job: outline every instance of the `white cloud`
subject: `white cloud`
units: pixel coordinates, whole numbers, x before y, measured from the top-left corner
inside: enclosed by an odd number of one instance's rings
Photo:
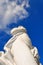
[[[7,0],[0,0],[0,29],[6,29],[7,25],[9,25],[9,24],[13,22],[11,21],[10,21],[13,17],[14,19],[13,23],[15,23],[19,20],[27,17],[28,15],[28,13],[25,8],[28,8],[29,6],[29,1],[27,0],[11,0],[13,1]]]

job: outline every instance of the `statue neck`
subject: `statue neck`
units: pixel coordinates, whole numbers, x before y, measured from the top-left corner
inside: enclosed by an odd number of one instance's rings
[[[11,50],[13,43],[18,37],[19,36],[23,34],[25,32],[20,32],[16,34],[6,43],[6,44],[4,48],[6,51],[9,50]]]

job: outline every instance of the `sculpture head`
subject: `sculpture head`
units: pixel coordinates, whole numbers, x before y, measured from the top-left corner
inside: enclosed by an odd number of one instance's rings
[[[25,41],[24,44],[25,42],[27,46],[32,47],[30,38],[29,37],[26,32],[26,29],[22,26],[17,27],[19,28],[13,28],[11,31],[12,36],[13,36],[6,44],[4,48],[6,50],[11,50],[12,47],[14,43],[19,36],[22,36],[19,38],[21,38]]]
[[[0,64],[2,64],[3,65],[4,64],[4,65],[13,65],[13,64],[16,65],[17,64],[17,65],[20,65],[21,64],[21,65],[26,65],[27,64],[27,65],[31,65],[32,64],[32,65],[41,65],[41,64],[39,64],[39,62],[37,57],[37,49],[32,47],[31,41],[28,35],[27,35],[26,30],[24,27],[20,26],[18,28],[15,28],[11,30],[11,33],[13,36],[7,43],[4,48],[6,51],[5,54],[2,53],[0,53],[0,56],[1,56],[0,58],[1,61],[0,61]],[[33,53],[35,54],[33,55]],[[7,61],[7,63],[5,61]],[[1,62],[4,62],[4,63]],[[3,55],[2,54],[3,54]],[[2,55],[2,56],[1,55]],[[10,60],[10,61],[9,60]],[[12,60],[13,60],[13,61]],[[9,61],[9,62],[8,62]],[[34,62],[34,63],[33,63]],[[5,64],[4,64],[5,63]]]

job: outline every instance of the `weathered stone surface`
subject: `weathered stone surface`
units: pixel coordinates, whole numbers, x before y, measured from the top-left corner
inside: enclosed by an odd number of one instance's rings
[[[32,46],[31,40],[30,39],[26,32],[26,29],[24,27],[20,26],[18,28],[14,28],[11,32],[13,36],[6,44],[4,47],[4,48],[6,52],[5,53],[1,52],[0,53],[0,65],[41,65],[41,63],[39,63],[39,57],[37,48]]]

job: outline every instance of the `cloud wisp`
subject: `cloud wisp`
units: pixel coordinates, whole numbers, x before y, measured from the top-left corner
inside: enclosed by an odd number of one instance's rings
[[[12,23],[17,23],[18,20],[26,18],[28,15],[28,13],[26,9],[27,8],[29,7],[29,0],[0,0],[0,29],[6,29],[8,27],[6,26]],[[13,22],[10,20],[14,19],[14,21]]]

